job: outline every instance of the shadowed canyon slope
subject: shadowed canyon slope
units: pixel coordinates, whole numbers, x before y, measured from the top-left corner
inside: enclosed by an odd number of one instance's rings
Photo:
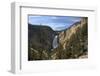
[[[62,31],[57,31],[51,30],[53,29],[47,26],[31,25],[30,23],[28,26],[28,60],[44,60],[59,59],[67,59],[82,58],[87,58],[88,48],[88,19],[86,18],[84,18],[79,22],[74,23],[71,27],[70,27]],[[57,48],[53,48],[52,44],[54,39],[57,34],[58,36],[58,41],[59,43]]]

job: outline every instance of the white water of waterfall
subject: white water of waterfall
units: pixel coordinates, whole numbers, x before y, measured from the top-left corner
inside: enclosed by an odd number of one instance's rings
[[[56,35],[53,40],[53,44],[51,45],[53,45],[53,49],[58,47],[58,36]]]

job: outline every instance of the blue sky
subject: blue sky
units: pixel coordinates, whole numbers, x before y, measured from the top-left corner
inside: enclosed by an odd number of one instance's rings
[[[67,28],[71,26],[73,23],[78,22],[81,20],[81,17],[67,16],[39,16],[32,15],[28,16],[28,23],[32,24],[41,25],[49,26],[54,30],[62,30]]]

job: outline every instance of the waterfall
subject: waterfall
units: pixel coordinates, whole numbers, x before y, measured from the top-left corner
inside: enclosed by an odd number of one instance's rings
[[[58,47],[58,35],[55,35],[54,39],[53,40],[53,44],[52,42],[53,49]]]

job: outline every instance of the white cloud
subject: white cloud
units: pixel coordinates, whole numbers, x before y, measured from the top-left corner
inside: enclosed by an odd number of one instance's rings
[[[54,17],[50,17],[53,19],[58,19],[58,17],[52,16]]]

